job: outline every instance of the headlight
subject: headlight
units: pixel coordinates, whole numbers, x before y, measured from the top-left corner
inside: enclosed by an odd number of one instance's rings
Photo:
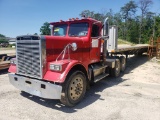
[[[50,64],[50,70],[59,71],[63,70],[62,69],[62,66],[60,65]]]
[[[16,65],[16,60],[17,59],[13,58],[10,60],[10,64],[12,64]]]

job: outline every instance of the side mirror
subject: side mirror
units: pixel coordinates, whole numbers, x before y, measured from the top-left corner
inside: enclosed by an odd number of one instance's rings
[[[71,45],[72,49],[71,47],[72,51],[76,51],[77,49],[77,44],[76,43],[72,43]]]

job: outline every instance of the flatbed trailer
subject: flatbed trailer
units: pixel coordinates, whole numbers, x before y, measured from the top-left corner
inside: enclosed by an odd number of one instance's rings
[[[109,52],[111,55],[111,56],[114,55],[119,55],[117,54],[125,55],[127,60],[129,54],[130,55],[142,55],[143,53],[147,53],[148,51],[148,49],[150,45],[148,44],[138,44],[136,45],[118,45],[117,49],[113,50]]]
[[[121,54],[122,55],[126,55],[126,59],[128,56],[129,55],[141,55],[146,52],[148,52],[148,49],[150,45],[148,44],[141,44],[131,45],[123,44],[119,45],[117,44],[118,42],[118,34],[117,27],[115,26],[111,26],[109,29],[109,34],[110,38],[108,39],[107,46],[108,53],[112,56],[113,55]]]
[[[131,46],[133,45],[118,45],[118,48],[110,52],[113,54],[122,54],[120,53],[127,54],[136,54],[140,53],[147,52],[149,45],[147,44],[139,44],[135,45]]]

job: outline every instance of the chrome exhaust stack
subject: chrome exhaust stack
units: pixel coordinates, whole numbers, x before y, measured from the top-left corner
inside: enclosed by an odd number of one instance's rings
[[[109,29],[108,16],[104,21],[103,34],[104,39],[103,48],[103,62],[105,63],[106,62],[107,50],[107,42],[109,35],[108,37],[109,33]]]

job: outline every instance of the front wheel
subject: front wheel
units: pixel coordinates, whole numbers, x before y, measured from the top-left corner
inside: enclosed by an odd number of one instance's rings
[[[62,93],[60,101],[65,105],[68,106],[72,107],[73,106],[74,106],[82,100],[85,94],[86,90],[86,77],[83,72],[79,71],[76,71],[74,72],[68,76],[66,80],[63,85]]]

